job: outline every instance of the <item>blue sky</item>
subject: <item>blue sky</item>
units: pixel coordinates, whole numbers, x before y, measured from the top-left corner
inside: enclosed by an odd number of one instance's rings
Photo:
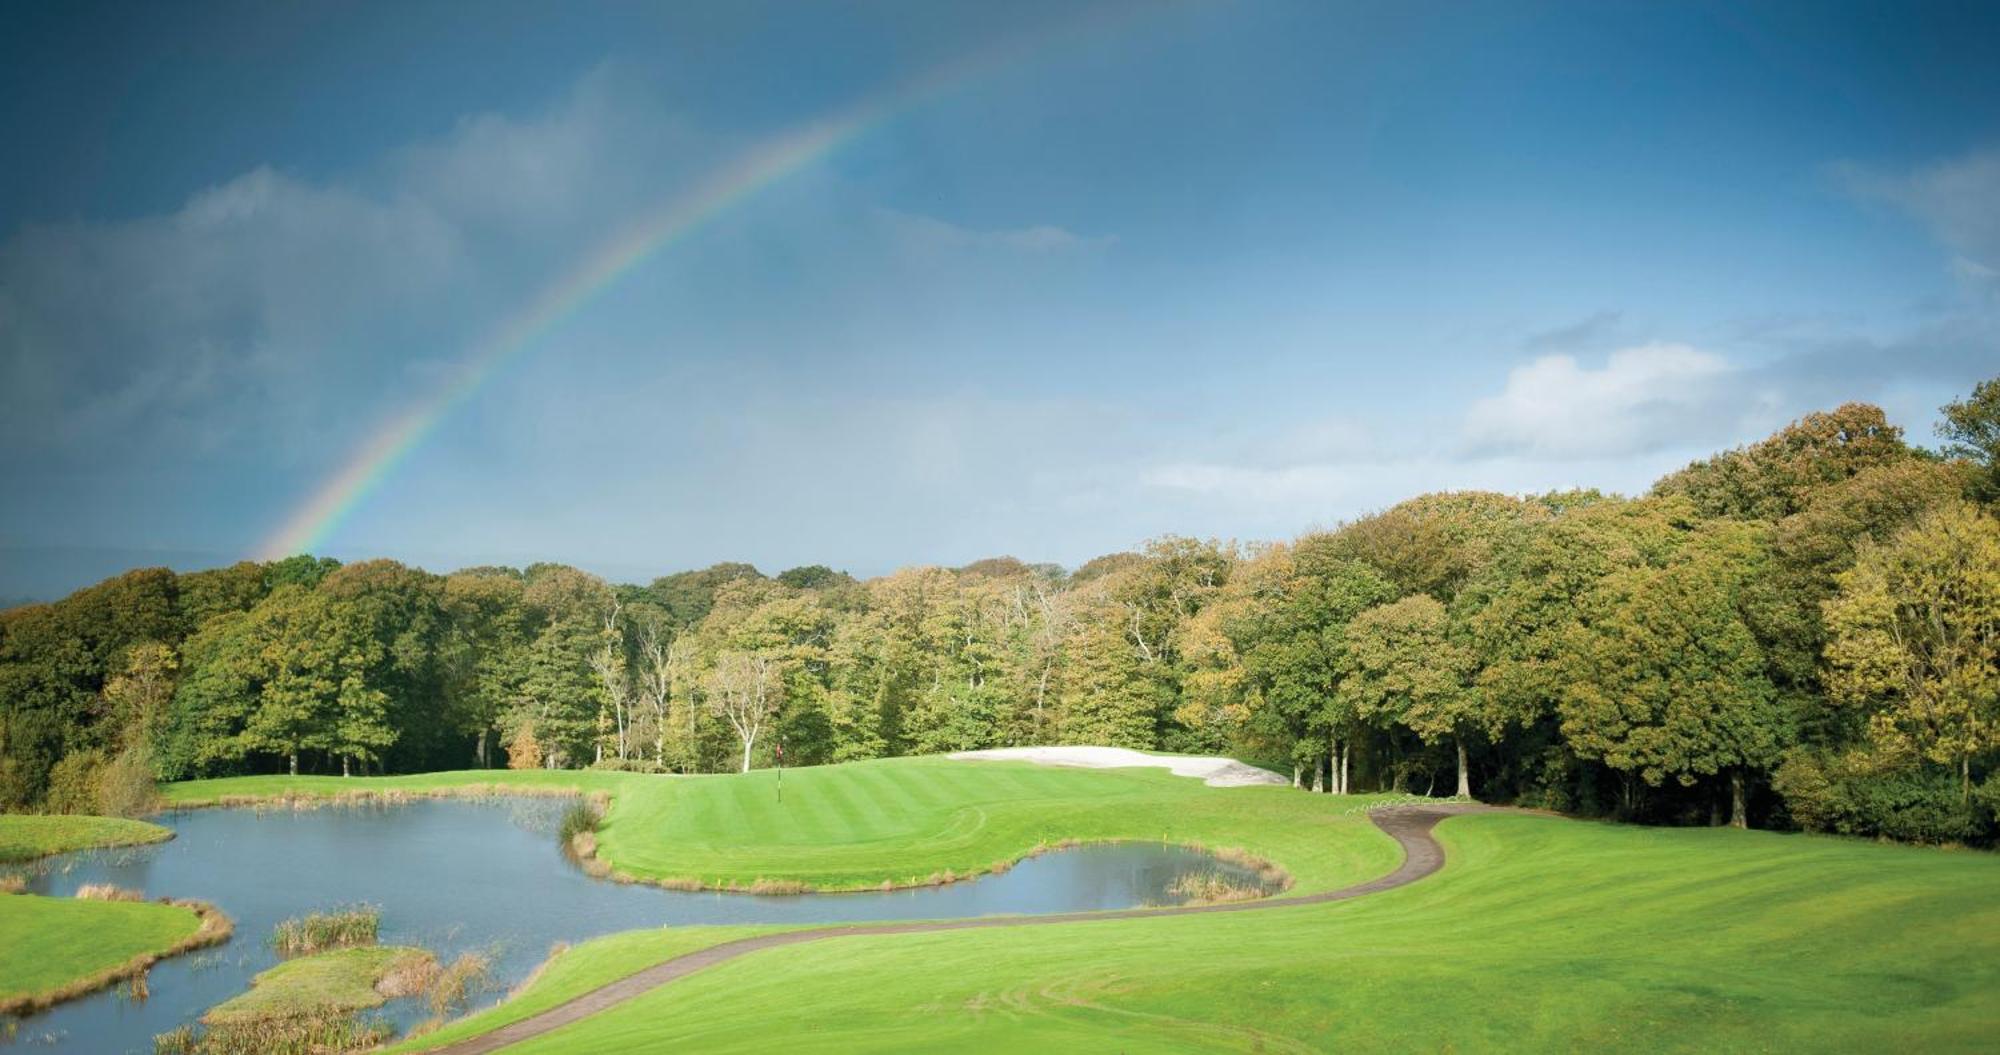
[[[456,411],[329,538],[333,556],[393,555],[431,567],[554,558],[627,579],[734,558],[768,569],[819,561],[863,573],[1005,553],[1071,564],[1166,533],[1282,538],[1437,488],[1640,490],[1660,472],[1849,398],[1877,401],[1926,442],[1937,405],[2000,369],[2000,11],[1971,4],[866,4],[501,4],[11,5],[0,57],[0,378],[0,596],[50,594],[132,562],[215,563],[252,552],[382,424],[436,392],[498,321],[649,211],[770,138],[996,48],[1015,57],[953,79],[650,259],[559,324]]]

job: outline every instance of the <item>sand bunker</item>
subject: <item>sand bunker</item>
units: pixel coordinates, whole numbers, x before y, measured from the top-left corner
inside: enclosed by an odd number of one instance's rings
[[[1096,746],[1042,746],[954,752],[949,757],[956,760],[1010,760],[1035,762],[1040,764],[1089,768],[1113,768],[1143,766],[1166,768],[1176,775],[1201,778],[1208,786],[1223,787],[1262,785],[1288,785],[1289,781],[1278,774],[1225,757],[1207,756],[1159,756],[1123,748]]]

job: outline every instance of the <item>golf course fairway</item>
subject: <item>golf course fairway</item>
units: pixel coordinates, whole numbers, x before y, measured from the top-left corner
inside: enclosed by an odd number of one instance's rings
[[[637,879],[724,888],[779,880],[823,891],[915,885],[982,874],[1065,840],[1145,840],[1247,850],[1289,870],[1296,894],[1330,889],[1370,878],[1394,868],[1399,852],[1363,815],[1379,798],[1309,796],[1286,787],[1216,788],[1154,768],[1095,770],[924,757],[720,776],[682,777],[599,772],[479,771],[382,778],[290,777],[225,778],[168,785],[162,790],[170,804],[190,805],[292,798],[563,790],[606,792],[612,804],[598,836],[598,854],[620,873]]]
[[[1241,847],[1289,869],[1296,887],[1252,911],[827,938],[752,952],[699,970],[510,1048],[508,1052],[757,1051],[783,1037],[788,1050],[1485,1051],[1622,1048],[1684,1051],[1984,1049],[2000,1031],[2000,860],[1991,855],[1739,830],[1647,828],[1507,812],[1448,817],[1434,831],[1446,854],[1442,871],[1398,888],[1329,904],[1285,903],[1392,872],[1403,851],[1366,817],[1382,800],[1305,794],[1288,788],[1212,788],[1153,769],[1083,770],[922,758],[788,771],[780,806],[773,773],[693,778],[534,773],[532,784],[606,790],[613,798],[602,845],[620,870],[727,882],[779,876],[836,888],[946,870],[969,872],[1064,839],[1147,838]],[[423,1051],[514,1022],[678,955],[778,929],[718,927],[631,932],[586,943],[559,955],[512,1001],[390,1050]],[[170,786],[179,802],[231,795],[350,792],[379,782],[260,778]],[[514,778],[488,772],[380,781],[412,795]]]

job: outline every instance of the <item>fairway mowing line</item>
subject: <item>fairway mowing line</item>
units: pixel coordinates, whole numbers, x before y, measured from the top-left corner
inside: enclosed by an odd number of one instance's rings
[[[765,949],[842,937],[920,933],[1271,910],[1346,900],[1401,887],[1435,873],[1444,865],[1444,850],[1431,833],[1438,822],[1450,816],[1494,809],[1474,804],[1447,804],[1435,806],[1393,806],[1370,811],[1370,820],[1405,851],[1399,868],[1374,880],[1323,893],[1290,898],[1177,907],[1065,913],[1039,916],[987,917],[913,923],[827,926],[734,940],[663,961],[536,1014],[474,1037],[425,1050],[426,1055],[484,1055],[543,1035],[626,1002],[659,987],[724,962]]]

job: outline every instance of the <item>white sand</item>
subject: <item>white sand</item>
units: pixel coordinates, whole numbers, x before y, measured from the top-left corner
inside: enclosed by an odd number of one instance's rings
[[[1167,768],[1176,775],[1202,778],[1207,785],[1218,787],[1261,785],[1288,785],[1289,781],[1278,774],[1225,757],[1209,756],[1158,756],[1123,748],[1096,746],[1041,746],[955,752],[948,757],[957,760],[1018,760],[1050,765],[1090,768],[1113,768],[1143,766]]]

